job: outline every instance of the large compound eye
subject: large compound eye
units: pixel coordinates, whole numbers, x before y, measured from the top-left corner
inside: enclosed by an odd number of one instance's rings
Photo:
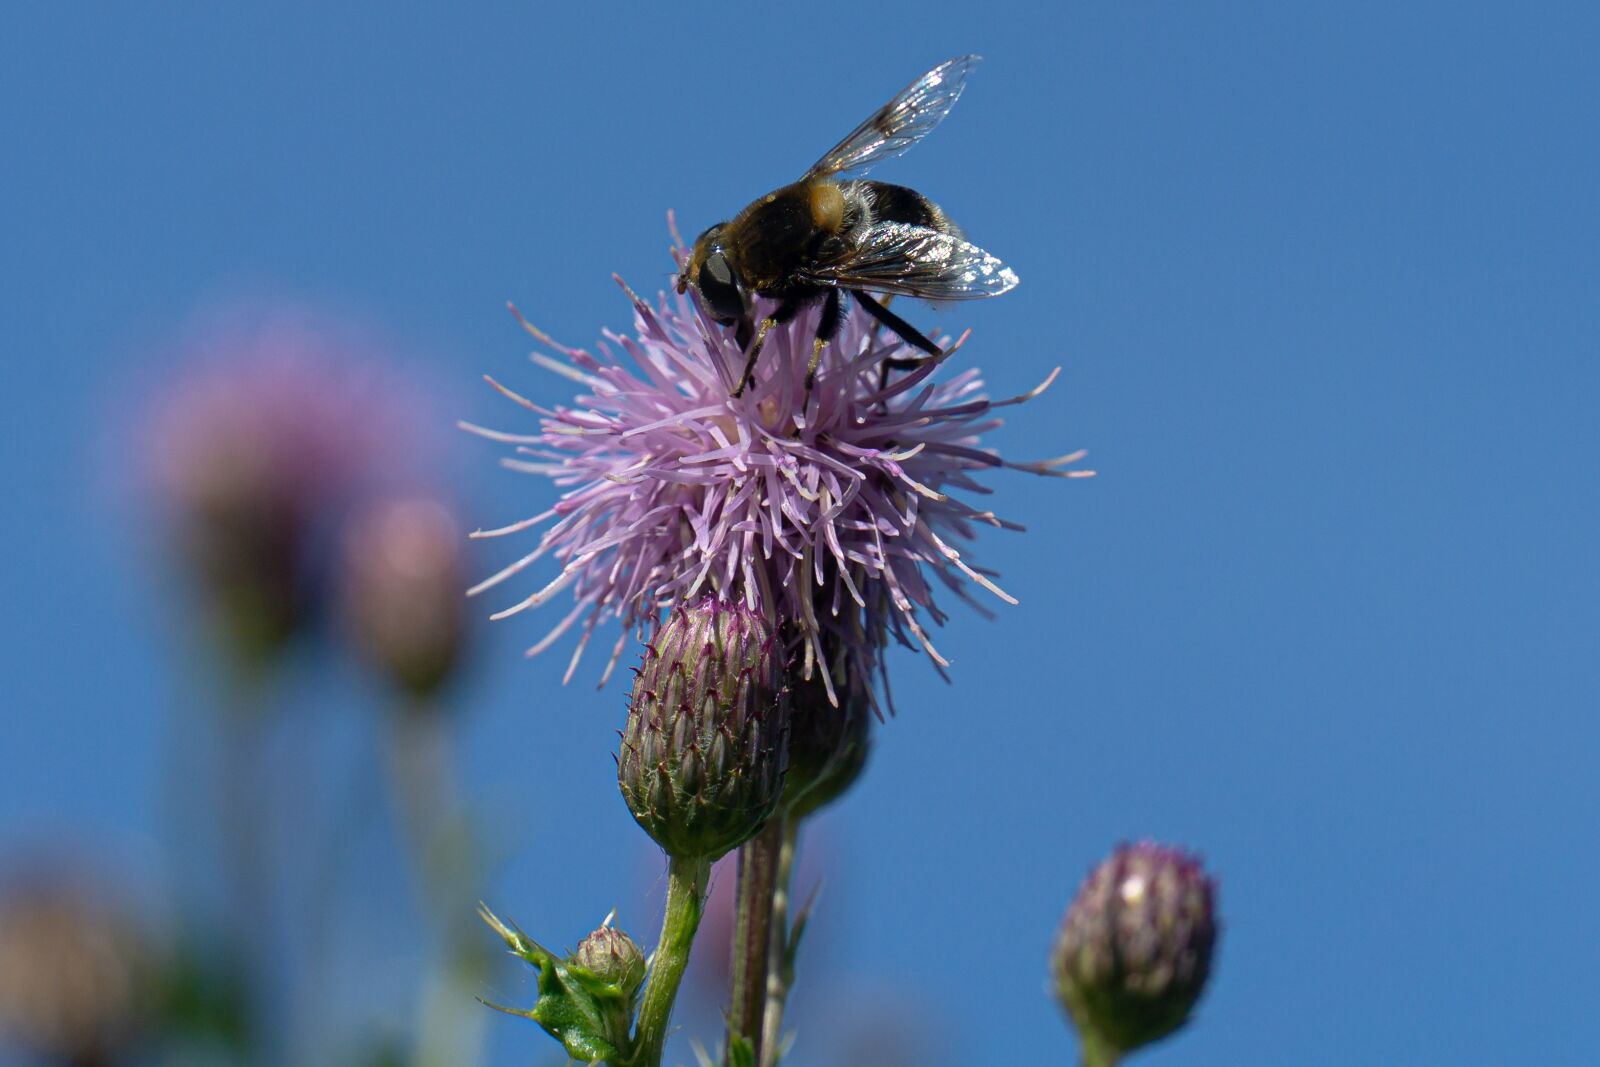
[[[742,284],[721,250],[714,250],[707,255],[701,264],[696,284],[709,309],[715,317],[724,322],[731,322],[742,318],[745,310]]]

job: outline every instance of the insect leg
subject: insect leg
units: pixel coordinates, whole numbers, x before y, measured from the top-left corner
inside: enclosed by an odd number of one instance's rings
[[[774,325],[788,322],[798,312],[800,305],[798,301],[786,300],[769,316],[761,320],[750,346],[745,366],[739,382],[732,394],[736,398],[742,395],[744,391],[752,382],[755,368],[769,331]],[[746,324],[741,321],[740,334],[744,334],[747,330]]]
[[[858,290],[851,290],[859,305],[881,324],[887,327],[906,342],[931,356],[943,355],[941,349],[914,327],[894,313],[868,293]],[[919,361],[906,361],[914,365]]]
[[[830,288],[825,296],[805,380],[805,398],[807,407],[825,346],[830,342],[835,335],[842,321],[842,315],[839,290]]]
[[[879,335],[883,328],[882,320],[874,319],[868,338],[868,346],[871,347],[877,344]],[[895,294],[886,294],[879,303],[885,310],[889,307],[894,299]]]
[[[936,344],[869,294],[861,291],[851,290],[859,306],[879,323],[887,327],[905,342],[927,353],[929,357],[937,357],[943,354]],[[909,369],[917,366],[923,361],[918,359],[893,358],[883,360],[880,364],[880,391],[887,386],[890,369]]]

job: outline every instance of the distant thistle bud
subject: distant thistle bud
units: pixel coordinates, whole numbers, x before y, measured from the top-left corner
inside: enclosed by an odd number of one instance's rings
[[[1122,1054],[1167,1036],[1183,1026],[1206,983],[1218,930],[1215,912],[1216,887],[1198,860],[1181,849],[1145,842],[1121,846],[1085,879],[1067,913],[1051,959],[1058,994],[1087,1044],[1104,1049],[1111,1063]]]
[[[630,1000],[643,983],[646,975],[646,961],[641,950],[628,934],[609,925],[603,925],[582,940],[569,961],[586,969],[606,983],[616,986]]]
[[[458,662],[465,630],[462,534],[447,505],[426,495],[381,500],[367,506],[347,524],[344,541],[342,602],[348,630],[367,658],[403,690],[419,698],[431,696],[449,678]]]
[[[762,618],[741,604],[709,599],[674,611],[647,647],[635,681],[618,761],[619,786],[637,822],[673,857],[715,859],[754,836],[774,810],[783,792],[788,748],[789,703],[773,632]]]
[[[15,1044],[38,1054],[43,1061],[66,1064],[107,1064],[126,1055],[148,1017],[151,947],[127,919],[82,883],[41,871],[20,884],[8,887],[0,901],[0,1045]]]
[[[786,787],[783,804],[792,818],[804,818],[839,798],[855,783],[865,765],[870,747],[870,731],[873,714],[867,694],[853,690],[841,690],[837,706],[829,700],[818,666],[810,679],[796,680]]]

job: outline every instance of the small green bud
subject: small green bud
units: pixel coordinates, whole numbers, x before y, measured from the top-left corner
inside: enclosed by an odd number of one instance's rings
[[[796,680],[789,750],[787,781],[783,804],[792,818],[804,818],[839,798],[855,783],[866,763],[870,748],[873,713],[867,695],[850,688],[840,689],[838,705],[829,700],[819,665],[810,679]]]
[[[641,950],[628,934],[609,925],[602,925],[580,942],[569,962],[587,970],[604,982],[617,988],[630,1002],[646,978],[646,960]]]
[[[625,933],[609,928],[609,921],[583,941],[573,955],[562,959],[480,905],[480,915],[515,954],[537,971],[538,997],[531,1009],[520,1009],[484,1001],[490,1008],[533,1020],[561,1043],[569,1059],[584,1064],[627,1062],[631,1043],[630,1033],[637,994],[644,977],[645,964],[637,945]]]
[[[789,701],[772,630],[762,617],[740,604],[710,599],[673,611],[647,647],[635,681],[618,759],[618,785],[634,818],[670,856],[714,860],[754,836],[776,808],[784,787],[790,722]]]
[[[1198,859],[1177,848],[1146,842],[1121,846],[1086,878],[1067,912],[1051,959],[1059,998],[1087,1043],[1121,1054],[1168,1036],[1185,1024],[1208,979],[1218,927],[1215,911],[1216,888]]]

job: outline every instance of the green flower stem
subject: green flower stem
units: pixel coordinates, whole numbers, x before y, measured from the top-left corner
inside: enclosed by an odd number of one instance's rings
[[[1080,1032],[1082,1060],[1083,1067],[1116,1067],[1123,1054],[1091,1030],[1086,1029]]]
[[[778,856],[774,891],[772,897],[772,926],[775,933],[775,950],[771,952],[767,968],[766,1001],[762,1027],[760,1067],[776,1067],[781,1043],[783,1021],[787,996],[793,981],[795,943],[789,929],[789,910],[793,871],[802,819],[783,818],[780,850]]]
[[[470,903],[479,889],[482,864],[473,831],[464,816],[464,807],[455,774],[449,710],[419,697],[395,706],[387,720],[388,764],[397,812],[408,842],[413,872],[428,911],[437,921],[442,957],[425,981],[417,1014],[417,1036],[411,1062],[418,1067],[446,1067],[479,1062],[486,1032],[486,1014],[475,1009],[473,995],[489,977],[490,959],[477,939]]]
[[[275,929],[279,919],[272,890],[274,885],[267,845],[274,829],[265,799],[262,755],[271,724],[275,658],[253,663],[242,657],[229,661],[233,669],[231,703],[222,716],[219,808],[222,820],[224,860],[232,894],[231,937],[244,937],[232,945],[239,952],[246,998],[244,1006],[245,1063],[262,1067],[274,1060],[273,1031],[264,1018],[275,992],[271,964],[257,941],[241,932]]]
[[[767,987],[768,965],[773,939],[773,899],[776,885],[777,863],[782,841],[784,820],[781,813],[774,815],[760,832],[740,849],[727,1044],[731,1047],[736,1038],[743,1037],[750,1043],[756,1063],[761,1063],[761,1046]]]
[[[703,910],[710,865],[704,858],[685,859],[674,857],[670,861],[665,915],[661,935],[652,958],[649,977],[640,1002],[632,1056],[628,1062],[629,1067],[660,1067],[673,1007]]]

